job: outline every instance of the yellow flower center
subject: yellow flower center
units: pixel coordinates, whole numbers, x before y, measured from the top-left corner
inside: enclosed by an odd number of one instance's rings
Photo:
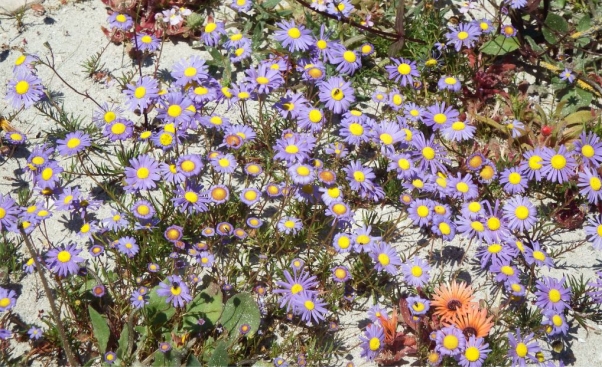
[[[424,303],[420,302],[416,302],[416,303],[412,305],[412,309],[417,312],[420,312],[424,310],[425,308],[425,307]]]
[[[401,63],[397,68],[398,73],[402,75],[406,75],[410,74],[411,70],[411,66],[409,64],[405,63]]]
[[[402,96],[399,94],[394,94],[392,100],[393,104],[398,106],[402,104],[403,100]]]
[[[334,88],[331,92],[331,96],[334,100],[339,101],[343,99],[344,98],[344,94],[342,90],[339,88]]]
[[[529,217],[529,209],[525,206],[521,206],[523,205],[519,206],[515,209],[515,214],[518,219],[523,220],[524,220]]]
[[[6,215],[6,210],[4,208],[0,207],[0,219],[3,219]]]
[[[142,86],[140,86],[136,88],[134,92],[134,96],[138,99],[139,99],[143,98],[146,94],[146,88]]]
[[[543,158],[537,155],[533,155],[535,156],[530,157],[528,163],[529,167],[533,170],[539,170],[542,166],[541,161],[542,163]]]
[[[516,172],[512,172],[508,177],[508,180],[510,183],[515,185],[520,183],[522,178],[520,174]]]
[[[398,166],[403,170],[408,170],[410,167],[410,163],[407,159],[403,158],[402,158],[398,160]]]
[[[315,309],[315,303],[310,300],[308,300],[304,302],[304,305],[307,310],[311,311]]]
[[[172,295],[177,296],[181,294],[182,290],[182,288],[178,286],[172,286],[170,290]]]
[[[389,255],[382,253],[378,255],[378,260],[381,265],[385,266],[389,265],[390,261]]]
[[[349,126],[349,130],[352,134],[356,136],[360,136],[363,134],[364,130],[363,126],[361,124],[357,123],[351,123]]]
[[[459,32],[457,36],[459,40],[464,40],[469,37],[469,36],[468,32],[464,31],[460,31],[462,32]]]
[[[487,221],[487,225],[489,229],[494,231],[499,229],[501,226],[501,221],[496,217],[490,217]]]
[[[204,29],[206,33],[210,33],[214,31],[217,27],[217,24],[212,22],[207,24],[206,24]]]
[[[293,294],[297,294],[304,290],[303,289],[302,285],[298,283],[295,283],[291,288],[291,293]]]
[[[139,179],[144,179],[148,178],[150,174],[150,170],[149,169],[145,167],[142,167],[138,169],[136,174]]]
[[[452,126],[451,126],[454,131],[461,131],[465,129],[465,123],[461,121],[457,121],[453,123]]]
[[[552,317],[552,321],[555,326],[559,327],[563,325],[563,321],[561,317],[559,315],[555,315]]]
[[[451,232],[451,228],[447,223],[443,222],[441,222],[438,227],[440,231],[443,235],[449,235]]]
[[[364,245],[370,242],[370,237],[362,234],[363,235],[359,235],[356,239],[356,242],[361,245]]]
[[[346,213],[347,212],[347,208],[345,205],[338,203],[334,205],[333,206],[333,212],[338,215],[342,215]]]
[[[445,78],[444,82],[449,85],[453,85],[457,83],[457,80],[455,78],[451,77],[446,77],[448,78]]]
[[[126,130],[126,125],[118,122],[119,123],[115,123],[111,128],[111,132],[116,135],[120,135],[124,133]]]
[[[161,134],[159,140],[160,144],[164,146],[168,146],[172,144],[173,140],[173,136],[172,135],[168,133],[163,133],[165,134]]]
[[[186,192],[184,196],[187,201],[192,203],[196,203],[198,200],[198,196],[196,193],[192,192]]]
[[[151,37],[148,35],[144,35],[141,39],[142,43],[148,44],[152,43],[152,37]]]
[[[514,270],[511,266],[505,265],[501,267],[500,270],[502,273],[508,276],[510,276],[514,275]]]
[[[17,94],[22,95],[28,92],[28,91],[30,87],[28,82],[23,80],[21,81],[19,81],[15,86],[15,90]]]
[[[319,122],[322,118],[323,115],[322,114],[319,110],[314,109],[312,110],[311,110],[308,116],[310,121],[313,123],[315,123]]]
[[[469,211],[473,212],[471,213],[476,213],[480,211],[481,209],[481,204],[478,202],[472,201],[474,202],[470,202],[468,206]]]
[[[269,79],[268,78],[263,76],[260,76],[256,78],[257,83],[261,85],[264,85],[269,83]]]
[[[327,48],[327,42],[324,40],[319,40],[316,42],[316,46],[320,49],[323,50]]]
[[[381,344],[380,340],[376,337],[372,337],[369,342],[369,346],[370,350],[374,351],[379,350]]]
[[[459,344],[459,342],[458,338],[454,335],[446,335],[444,338],[443,342],[443,346],[447,349],[449,350],[453,350],[457,348]]]
[[[479,232],[481,232],[485,230],[484,226],[481,222],[477,221],[473,221],[471,224],[471,228],[476,231]]]
[[[284,226],[290,229],[294,228],[295,226],[295,222],[291,220],[288,220],[284,222]]]
[[[581,153],[587,158],[590,158],[595,154],[595,150],[594,149],[591,145],[587,144],[588,145],[583,145],[581,149]]]
[[[80,230],[82,233],[86,233],[89,232],[90,228],[90,224],[89,223],[85,223],[84,226],[83,224]]]
[[[411,269],[411,273],[414,277],[418,277],[422,276],[423,272],[422,268],[418,266],[413,266]]]
[[[429,146],[422,148],[422,154],[425,159],[430,160],[434,159],[435,155],[435,150],[431,147],[427,147]]]
[[[417,208],[417,213],[419,217],[423,218],[428,216],[429,214],[429,210],[427,206],[423,205],[422,205]]]
[[[18,66],[19,66],[26,60],[26,56],[24,55],[20,55],[15,61],[15,65]]]
[[[76,138],[71,138],[67,143],[67,147],[71,149],[75,148],[80,145],[80,139]]]
[[[351,243],[349,238],[345,236],[341,236],[338,240],[338,244],[340,248],[345,249],[347,249],[350,245]]]
[[[471,346],[466,349],[464,354],[466,359],[470,362],[474,362],[478,360],[480,357],[480,352],[478,348],[474,346]]]
[[[537,260],[541,261],[545,261],[546,257],[544,253],[540,251],[534,251],[533,253],[533,257]]]
[[[347,272],[343,269],[341,268],[337,268],[334,273],[335,277],[338,279],[343,279],[347,276]]]
[[[71,258],[71,254],[68,251],[64,250],[62,251],[60,251],[57,255],[57,260],[63,263],[69,262]]]
[[[115,19],[117,20],[115,21],[122,23],[126,22],[127,19],[125,15],[121,14],[118,14]]]
[[[493,244],[489,246],[488,247],[488,252],[493,253],[498,253],[502,250],[502,246],[499,244]]]
[[[178,105],[170,105],[168,108],[167,112],[168,116],[175,118],[176,117],[180,116],[182,112],[182,107]]]
[[[515,350],[516,353],[519,358],[523,358],[527,355],[528,351],[527,345],[521,342],[516,345]]]
[[[48,167],[42,171],[42,175],[41,175],[43,180],[47,181],[51,179],[53,175],[53,171],[52,168]]]
[[[32,159],[32,163],[39,166],[45,163],[45,159],[43,157],[37,156]]]
[[[420,179],[415,179],[412,181],[412,185],[415,187],[420,189],[424,187],[424,182]]]
[[[288,33],[288,36],[294,39],[297,39],[301,37],[301,33],[299,29],[295,27],[291,28],[290,28],[287,33]]]
[[[482,156],[476,155],[469,160],[469,163],[468,163],[471,168],[476,168],[480,166],[483,162],[483,161],[481,157]]]
[[[197,73],[197,69],[193,67],[189,67],[184,70],[184,75],[187,77],[194,77]]]
[[[564,156],[560,155],[554,155],[551,159],[551,164],[553,168],[558,170],[563,169],[566,165],[566,159]]]
[[[388,145],[392,144],[393,142],[393,138],[390,134],[386,133],[384,133],[380,135],[380,139],[383,144]]]
[[[185,172],[190,172],[194,170],[196,166],[194,162],[190,160],[185,160],[180,164],[180,168]]]
[[[359,171],[355,171],[353,174],[354,179],[359,182],[364,182],[365,180],[365,176],[363,172]]]
[[[464,182],[459,182],[456,184],[456,188],[459,192],[466,193],[469,191],[469,185]]]
[[[147,215],[150,213],[150,209],[147,205],[141,204],[143,205],[139,205],[136,210],[137,210],[137,213],[143,216]]]
[[[349,63],[353,63],[355,62],[357,58],[354,52],[350,51],[345,51],[343,54],[343,59]]]
[[[447,120],[447,116],[444,114],[442,113],[438,113],[434,115],[433,120],[438,124],[444,124]]]
[[[549,298],[551,302],[555,303],[560,301],[561,299],[561,293],[556,289],[551,289],[548,293]]]
[[[599,178],[595,177],[591,177],[589,181],[590,186],[592,190],[597,191],[599,191],[600,190],[602,186],[602,182]]]

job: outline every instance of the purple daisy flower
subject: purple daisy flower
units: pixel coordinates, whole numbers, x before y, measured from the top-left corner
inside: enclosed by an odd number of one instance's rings
[[[208,191],[204,190],[201,185],[189,183],[185,188],[178,187],[175,196],[172,200],[180,212],[185,213],[192,214],[206,212],[208,209],[208,204],[212,202]]]
[[[343,139],[345,143],[353,145],[358,145],[363,142],[367,142],[370,140],[369,127],[365,123],[363,118],[351,115],[352,116],[345,117],[341,122],[340,127],[339,134]]]
[[[441,329],[436,332],[436,350],[444,356],[454,356],[458,355],[464,351],[466,343],[466,339],[461,330],[453,326],[449,326]]]
[[[413,201],[408,209],[408,213],[409,217],[415,225],[421,226],[427,226],[433,217],[433,202],[428,199],[418,199]]]
[[[500,182],[503,186],[504,191],[510,194],[519,194],[524,193],[527,187],[527,177],[523,173],[520,167],[512,167],[503,171],[500,178]]]
[[[319,83],[319,97],[321,102],[325,103],[325,107],[337,114],[340,114],[346,111],[353,102],[355,102],[354,90],[349,81],[345,81],[342,77],[332,77]]]
[[[196,176],[200,173],[202,168],[203,168],[203,164],[200,156],[195,154],[190,154],[188,155],[183,155],[177,160],[176,164],[176,168],[177,172],[187,178],[191,178]]]
[[[427,126],[432,127],[433,131],[445,128],[451,125],[453,122],[458,120],[459,114],[457,110],[450,106],[446,106],[444,101],[441,104],[437,103],[431,106],[427,107],[425,111],[422,115],[422,120]]]
[[[158,50],[161,44],[161,40],[152,34],[141,33],[137,33],[134,38],[133,42],[132,42],[139,51],[154,52]]]
[[[602,201],[602,180],[595,170],[591,171],[588,167],[584,167],[583,172],[579,172],[579,179],[577,184],[580,189],[580,194],[587,198],[588,202],[592,204],[597,205],[599,201]]]
[[[295,217],[285,216],[279,220],[277,226],[279,231],[285,234],[293,234],[293,235],[297,233],[301,230],[303,226],[301,221]]]
[[[209,77],[207,67],[204,60],[194,54],[191,58],[179,60],[173,67],[173,70],[170,75],[175,79],[175,85],[182,87],[194,82],[201,82]]]
[[[289,21],[291,22],[283,21],[275,24],[279,28],[274,35],[274,39],[278,41],[291,52],[308,50],[312,43],[311,32],[302,25],[296,25],[294,21]]]
[[[379,124],[374,126],[372,131],[372,135],[375,142],[381,146],[381,152],[386,153],[388,152],[391,153],[395,151],[394,145],[404,140],[405,136],[405,132],[401,130],[398,124],[393,122],[388,121],[384,121]]]
[[[157,109],[158,113],[157,118],[162,119],[168,123],[174,123],[179,130],[184,130],[188,128],[191,121],[192,121],[195,111],[190,108],[193,105],[191,100],[187,96],[177,92],[172,92],[162,96],[158,100],[159,107]]]
[[[159,86],[157,81],[153,77],[144,76],[138,80],[135,84],[128,84],[127,87],[123,92],[127,98],[127,102],[129,110],[133,111],[137,109],[143,111],[156,100],[159,95]]]
[[[0,193],[0,232],[8,228],[15,227],[17,223],[18,217],[21,211],[19,207],[15,201],[8,195],[4,195]]]
[[[254,188],[246,188],[241,191],[241,192],[239,196],[241,201],[248,206],[254,205],[256,203],[261,199],[261,192],[258,190]]]
[[[148,219],[152,218],[156,211],[150,202],[145,200],[137,200],[133,205],[131,209],[132,214],[137,218],[142,219]]]
[[[360,161],[356,160],[351,162],[343,169],[347,175],[351,189],[355,191],[359,191],[361,192],[369,189],[373,187],[373,184],[372,180],[376,178],[375,174],[374,174],[372,169],[368,167],[363,167]]]
[[[459,198],[465,201],[469,201],[478,198],[478,186],[472,182],[472,178],[470,174],[466,174],[463,178],[461,173],[459,171],[456,177],[450,177],[448,185],[450,188],[450,192],[453,197]]]
[[[585,228],[586,236],[588,241],[592,242],[594,249],[602,251],[602,216],[592,218],[588,219],[588,224]]]
[[[517,29],[510,24],[505,24],[501,26],[501,28],[500,33],[506,37],[506,38],[510,38],[515,36],[517,32]]]
[[[380,327],[375,324],[369,324],[363,334],[360,337],[361,342],[360,346],[362,349],[360,356],[364,357],[369,360],[374,360],[379,354],[383,347],[384,341],[384,330]]]
[[[569,325],[567,322],[565,315],[561,312],[556,312],[552,310],[547,310],[543,312],[544,319],[542,321],[542,325],[546,325],[546,333],[551,337],[553,337],[561,335],[566,336],[569,331]]]
[[[307,164],[297,163],[290,166],[287,171],[292,180],[296,184],[303,185],[311,183],[315,181],[316,177],[316,172],[311,165]]]
[[[389,78],[401,84],[401,86],[409,86],[413,85],[414,79],[420,76],[416,66],[416,62],[406,59],[402,58],[398,59],[392,58],[392,65],[385,66],[385,70],[389,73]]]
[[[341,73],[349,75],[354,75],[355,71],[361,68],[361,57],[359,57],[355,51],[348,50],[344,47],[333,52],[331,63],[337,66],[337,71]]]
[[[219,173],[232,173],[239,166],[234,155],[228,153],[224,155],[221,154],[215,157],[211,158],[210,162],[215,171]]]
[[[461,85],[460,81],[456,78],[452,76],[441,76],[441,77],[438,82],[438,88],[441,90],[449,90],[455,92],[459,92],[461,89]]]
[[[317,324],[325,320],[325,315],[329,312],[325,307],[327,303],[318,298],[314,292],[309,293],[306,291],[299,293],[299,295],[293,299],[293,306],[296,314],[300,314],[302,320],[309,324],[313,320]]]
[[[77,244],[71,244],[64,247],[50,250],[46,256],[46,263],[49,268],[60,276],[64,277],[75,274],[79,271],[79,263],[84,261],[83,257],[77,256],[80,254],[81,250],[77,248]]]
[[[309,154],[313,149],[315,140],[308,140],[299,135],[295,135],[292,137],[287,137],[277,140],[276,145],[272,148],[277,152],[274,156],[274,160],[283,160],[289,163],[294,163],[298,161],[303,161],[309,158]]]
[[[119,29],[123,31],[127,31],[131,29],[134,24],[133,19],[129,15],[117,12],[113,12],[109,17],[107,21],[111,27]]]
[[[476,126],[469,125],[462,121],[457,120],[442,128],[441,131],[446,139],[452,141],[458,141],[471,140],[473,137],[476,130]]]
[[[525,127],[523,123],[517,120],[512,120],[504,123],[504,125],[509,132],[509,133],[512,137],[513,138],[518,138],[524,134],[525,132]]]
[[[38,56],[34,55],[32,55],[20,54],[15,60],[13,68],[13,74],[15,74],[19,72],[28,72],[28,74],[33,67],[32,63],[39,60]]]
[[[257,70],[255,69],[250,69],[246,71],[247,79],[255,88],[258,94],[268,94],[274,90],[280,87],[284,82],[280,72],[271,68],[268,65],[264,64],[259,66]]]
[[[37,340],[43,337],[43,333],[42,329],[35,326],[32,326],[27,332],[30,339],[31,340]]]
[[[418,296],[411,296],[406,299],[408,308],[412,314],[416,316],[420,316],[426,314],[430,308],[430,301],[422,298]]]
[[[204,27],[203,31],[201,35],[201,41],[206,45],[212,47],[216,47],[218,44],[221,36],[226,34],[225,27],[223,22],[218,22],[208,21]]]
[[[19,109],[22,107],[28,108],[32,106],[44,96],[44,89],[40,79],[32,73],[20,71],[15,74],[13,79],[9,80],[7,87],[8,91],[5,99],[11,104],[14,109]]]
[[[515,196],[508,201],[504,207],[504,218],[507,222],[510,229],[520,231],[527,231],[533,227],[537,219],[536,215],[537,213],[535,206],[526,198],[521,196]]]
[[[538,362],[536,355],[541,349],[536,340],[533,333],[527,335],[521,338],[520,330],[516,329],[516,336],[508,332],[508,340],[510,347],[508,352],[513,361],[513,366],[526,367],[528,362],[529,364]]]
[[[136,240],[132,237],[130,237],[126,236],[119,239],[117,243],[117,249],[122,253],[130,258],[133,258],[139,251],[139,247],[136,242]]]
[[[124,189],[130,192],[134,192],[142,190],[152,190],[157,187],[157,183],[161,178],[158,172],[159,166],[158,162],[150,155],[144,155],[130,159],[130,167],[125,168],[125,180],[127,184]]]
[[[77,154],[85,149],[91,145],[91,141],[89,135],[81,131],[77,131],[75,132],[67,134],[64,139],[57,140],[58,145],[57,150],[61,155],[66,156],[71,156]]]
[[[143,308],[145,305],[149,303],[148,298],[148,294],[147,296],[146,291],[142,292],[139,290],[137,290],[133,292],[131,298],[130,296],[130,301],[133,307],[137,309]]]
[[[524,160],[520,165],[519,168],[523,173],[527,175],[530,180],[535,179],[536,181],[540,181],[542,176],[543,168],[543,157],[544,153],[541,148],[535,148],[534,150],[525,152],[523,156]]]
[[[118,118],[109,123],[104,125],[103,130],[103,135],[108,138],[112,141],[119,141],[126,140],[132,136],[134,124],[131,120]]]
[[[380,272],[380,271],[384,271],[394,276],[399,273],[398,269],[401,264],[401,260],[398,253],[391,246],[384,242],[378,242],[373,244],[370,248],[370,256],[375,264],[375,269]]]
[[[26,135],[16,131],[12,131],[10,132],[8,131],[4,133],[4,139],[8,144],[13,145],[24,145],[27,141],[27,137]]]
[[[456,231],[456,224],[452,221],[450,217],[445,216],[441,216],[435,215],[433,218],[433,224],[430,230],[435,234],[441,237],[443,240],[450,241],[455,237]]]
[[[276,283],[280,288],[273,291],[273,293],[282,295],[281,297],[279,308],[286,308],[287,312],[293,308],[295,299],[303,294],[311,296],[318,295],[314,289],[318,285],[317,278],[304,270],[298,271],[300,272],[294,271],[292,276],[289,271],[285,270],[283,273],[285,281],[277,281]]]
[[[492,351],[488,347],[488,343],[486,343],[484,338],[477,338],[472,334],[466,343],[464,351],[460,354],[456,356],[458,363],[463,367],[481,367],[488,355]]]
[[[237,46],[230,49],[230,58],[231,62],[236,63],[251,57],[252,52],[251,45],[252,44],[250,40],[244,37]]]
[[[181,277],[176,275],[172,275],[167,277],[165,281],[161,282],[157,291],[157,295],[162,297],[166,297],[166,304],[171,302],[174,307],[183,307],[192,300],[192,296],[190,294],[188,286],[184,283]]]
[[[602,163],[602,143],[599,137],[592,132],[588,133],[582,132],[579,139],[575,141],[574,145],[575,149],[574,151],[581,159],[584,164],[593,169],[597,169]]]
[[[450,27],[450,31],[445,35],[448,40],[447,44],[455,47],[456,51],[459,52],[463,46],[468,48],[472,47],[480,35],[481,32],[479,28],[469,23],[460,23],[457,28]]]
[[[562,145],[558,150],[558,152],[555,152],[551,149],[546,149],[543,154],[543,166],[541,170],[542,175],[546,175],[546,178],[550,181],[560,183],[568,181],[570,176],[573,174],[577,166],[576,162],[572,156],[568,154],[564,145]]]
[[[333,268],[332,267],[331,273],[332,271],[332,280],[337,283],[343,283],[350,279],[351,277],[350,273],[347,267],[343,266],[337,266]]]
[[[63,170],[56,161],[49,161],[46,165],[42,167],[37,170],[38,173],[35,175],[33,180],[37,187],[44,189],[48,188],[53,189],[56,187],[60,179],[61,174]]]
[[[429,272],[431,269],[426,260],[418,257],[414,257],[413,259],[405,262],[402,266],[402,270],[406,283],[407,283],[415,287],[423,287],[429,282],[430,278]]]
[[[427,140],[421,132],[419,132],[413,135],[412,144],[414,149],[411,154],[418,164],[418,169],[424,171],[429,171],[434,174],[441,172],[443,173],[447,172],[447,168],[443,164],[448,162],[445,155],[446,150],[439,145],[434,143],[434,136],[432,136]]]
[[[543,280],[537,280],[536,285],[537,291],[534,293],[537,298],[536,304],[539,308],[544,309],[553,310],[557,312],[561,312],[568,308],[570,308],[569,303],[571,296],[570,288],[566,288],[564,285],[565,281],[564,278],[559,280],[551,277],[543,277]]]
[[[0,288],[0,312],[5,312],[15,307],[16,301],[17,296],[15,292],[16,291],[10,290],[5,289],[1,287]]]
[[[526,262],[530,265],[534,264],[540,267],[545,266],[549,268],[554,267],[554,263],[551,257],[543,250],[538,242],[535,241],[531,244],[533,248],[526,247],[523,254]]]

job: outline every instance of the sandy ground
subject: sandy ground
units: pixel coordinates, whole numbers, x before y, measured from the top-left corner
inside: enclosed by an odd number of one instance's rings
[[[54,51],[59,73],[77,88],[87,92],[99,101],[119,102],[121,97],[112,81],[97,83],[86,77],[82,64],[93,54],[100,51],[107,43],[107,39],[100,30],[100,25],[106,25],[107,15],[103,4],[98,0],[93,0],[61,5],[58,0],[47,0],[44,4],[47,13],[38,16],[29,10],[25,15],[23,32],[18,32],[15,19],[0,16],[0,85],[4,86],[7,80],[11,77],[14,60],[20,55],[20,50],[30,53],[36,53],[43,57],[49,54],[43,43],[48,42]],[[571,340],[572,359],[569,353],[564,353],[565,361],[575,366],[593,366],[602,364],[602,344],[601,325],[593,325],[589,333],[580,327]],[[38,279],[30,275],[20,280],[17,288],[20,295],[17,301],[16,310],[25,322],[41,326],[38,317],[40,310],[49,310]],[[583,274],[589,278],[600,265],[600,255],[589,246],[585,246],[557,262],[561,266],[553,272],[557,277],[561,274]],[[368,365],[359,357],[358,338],[361,326],[365,326],[365,314],[357,311],[343,316],[341,320],[341,339],[351,348],[349,354],[340,359],[337,365],[343,365],[348,360],[353,360],[358,365]],[[64,92],[64,108],[91,121],[94,104],[71,92],[47,69],[39,67],[39,75],[49,89]],[[18,115],[13,121],[14,125],[29,135],[31,142],[36,142],[36,134],[52,128],[52,122],[31,109]],[[126,72],[132,63],[125,53],[123,46],[109,45],[103,57],[106,69],[116,76]],[[7,193],[13,189],[12,182],[6,178],[19,173],[28,152],[23,152],[0,167],[0,192]],[[187,42],[168,43],[162,55],[161,66],[168,68],[181,58],[201,51],[193,50]],[[48,225],[57,242],[75,238],[74,233],[59,223],[59,218],[54,218]],[[395,245],[403,254],[421,238],[415,230]],[[452,243],[445,243],[443,249],[446,256],[467,247],[466,240],[457,240]],[[468,262],[474,255],[474,251],[468,251],[465,264],[447,263],[440,265],[447,270],[461,267],[468,270]],[[585,237],[582,229],[559,237],[562,242],[574,241]],[[7,115],[13,112],[4,99],[0,99],[0,114]],[[17,354],[27,352],[28,344],[15,344]],[[147,65],[143,71],[149,73],[155,65]],[[99,211],[99,219],[105,215],[106,209]],[[482,292],[481,297],[487,298],[486,292]],[[84,181],[83,190],[89,189]],[[4,98],[4,88],[0,94]]]

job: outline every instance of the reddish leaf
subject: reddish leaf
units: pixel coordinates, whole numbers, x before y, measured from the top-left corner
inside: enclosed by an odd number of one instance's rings
[[[406,299],[405,298],[401,298],[399,302],[400,311],[402,316],[402,318],[405,324],[413,330],[416,331],[418,326],[417,322],[413,320],[413,318],[408,307],[408,304]]]

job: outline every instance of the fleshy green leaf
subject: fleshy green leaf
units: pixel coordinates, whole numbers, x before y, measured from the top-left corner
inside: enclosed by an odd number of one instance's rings
[[[129,325],[125,324],[120,335],[118,343],[118,348],[116,352],[118,358],[120,359],[124,359],[124,358],[123,354],[127,352],[128,346],[129,335],[128,326]]]
[[[90,306],[88,306],[89,313],[92,324],[94,335],[98,342],[98,347],[101,353],[104,354],[109,340],[110,334],[110,330],[105,318],[94,309]]]
[[[208,287],[201,292],[187,305],[186,312],[183,319],[183,329],[187,331],[195,333],[204,330],[212,328],[219,319],[223,309],[223,298],[222,293],[218,285],[212,282]],[[197,323],[199,319],[205,319],[205,324],[201,326]]]
[[[260,321],[260,312],[257,303],[249,293],[240,293],[230,298],[226,304],[221,318],[221,322],[225,329],[229,331],[230,339],[235,338],[240,334],[239,329],[241,325],[246,324],[250,325],[250,331],[246,336],[252,336],[258,329]]]
[[[509,38],[503,35],[498,35],[498,36],[484,44],[481,48],[481,52],[492,55],[504,55],[515,50],[519,48],[519,43],[517,37],[511,37]]]
[[[176,311],[174,307],[166,302],[166,298],[162,297],[157,294],[158,286],[157,286],[151,290],[149,297],[149,303],[147,306],[148,316],[154,326],[158,326],[162,325],[171,319],[174,315]]]
[[[209,360],[208,365],[215,367],[227,367],[229,364],[229,360],[227,348],[228,348],[228,344],[223,341],[217,342],[217,344]]]
[[[567,21],[561,16],[557,14],[550,12],[547,17],[542,28],[542,32],[547,42],[551,44],[557,44],[558,40],[557,34],[561,35],[568,32],[569,27]]]

